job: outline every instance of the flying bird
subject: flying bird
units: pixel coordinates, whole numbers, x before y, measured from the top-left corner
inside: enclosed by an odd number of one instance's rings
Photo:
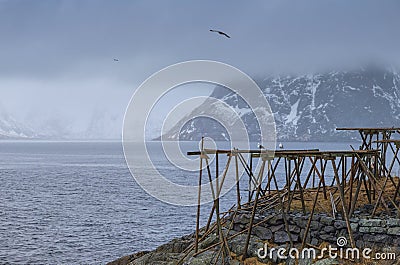
[[[265,147],[259,143],[258,143],[257,147],[260,149],[265,149]]]
[[[113,61],[118,62],[120,60],[115,58],[114,57]]]
[[[284,147],[282,143],[279,143],[279,148],[281,149],[285,148]]]
[[[231,38],[229,35],[224,32],[217,30],[210,29],[211,32],[214,32],[224,36],[228,38]]]

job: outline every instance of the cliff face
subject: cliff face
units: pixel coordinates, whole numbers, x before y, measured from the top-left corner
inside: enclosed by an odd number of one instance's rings
[[[261,78],[255,79],[268,101],[273,112],[275,120],[278,140],[289,141],[326,141],[349,140],[356,137],[354,133],[339,132],[335,131],[335,127],[389,127],[398,125],[400,121],[400,75],[392,70],[375,67],[370,67],[356,71],[334,72],[310,75]],[[217,140],[228,140],[227,132],[216,122],[208,118],[200,117],[191,120],[185,124],[182,120],[165,135],[168,140],[198,140],[202,136],[209,136]],[[226,88],[216,87],[211,96],[221,100],[236,110],[246,126],[250,139],[256,142],[259,134],[255,117],[243,100]],[[193,110],[189,117],[199,116],[207,103]]]

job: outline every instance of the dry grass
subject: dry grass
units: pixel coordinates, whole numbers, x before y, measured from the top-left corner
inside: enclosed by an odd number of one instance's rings
[[[341,213],[342,207],[340,200],[340,196],[338,191],[336,187],[326,187],[326,198],[325,198],[322,187],[320,190],[317,201],[315,209],[316,212],[332,212],[332,206],[329,194],[331,192],[334,198],[337,210]],[[304,201],[306,210],[311,211],[317,192],[317,188],[304,190]],[[359,208],[367,204],[371,204],[368,198],[364,183],[362,183],[355,207],[355,209]],[[384,189],[383,196],[387,204],[389,200],[385,198],[393,198],[395,192],[396,186],[391,182],[393,181],[388,180]],[[350,199],[350,184],[346,183],[345,193],[345,197],[346,207],[349,207],[349,203],[353,200],[356,192],[357,186],[357,182],[354,181],[351,195],[352,195]],[[297,189],[295,193],[294,199],[291,204],[291,209],[298,210],[302,210],[302,204],[300,198],[300,193]],[[385,182],[385,178],[380,178],[376,184],[378,190],[375,191],[375,195],[371,196],[373,205],[375,204],[381,191],[381,187],[383,187]],[[385,211],[385,209],[381,203],[379,203],[376,214],[378,214],[383,211]],[[393,177],[394,184],[397,184],[400,180],[398,177]],[[367,181],[367,187],[369,187],[369,183]],[[287,206],[287,199],[286,204]]]

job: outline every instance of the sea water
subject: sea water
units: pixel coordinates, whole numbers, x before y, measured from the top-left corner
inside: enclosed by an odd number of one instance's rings
[[[196,219],[196,208],[170,205],[154,198],[142,190],[131,175],[125,161],[121,142],[49,142],[25,141],[8,142],[0,142],[0,264],[103,264],[128,254],[143,250],[150,250],[174,238],[194,232]],[[177,168],[166,159],[158,142],[149,142],[147,146],[155,166],[172,181],[189,183],[195,185],[198,180],[198,172],[187,172]],[[349,143],[284,143],[284,149],[318,148],[326,150],[349,149]],[[235,191],[231,191],[221,199],[222,209],[228,209],[235,201]],[[185,142],[181,144],[182,153],[198,150],[198,142]],[[207,203],[202,210],[201,223],[205,225],[211,205]],[[243,179],[241,188],[245,189],[246,180]],[[220,172],[224,162],[221,158]]]

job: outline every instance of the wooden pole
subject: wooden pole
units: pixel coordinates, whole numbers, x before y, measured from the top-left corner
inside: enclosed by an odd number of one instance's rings
[[[334,176],[336,180],[339,193],[343,210],[343,215],[346,222],[347,229],[349,234],[349,237],[352,248],[355,248],[355,244],[349,219],[348,214],[346,207],[345,199],[343,185],[340,185],[340,179],[339,181],[338,171],[336,167],[336,164],[334,159],[331,160],[331,161],[334,172]]]

